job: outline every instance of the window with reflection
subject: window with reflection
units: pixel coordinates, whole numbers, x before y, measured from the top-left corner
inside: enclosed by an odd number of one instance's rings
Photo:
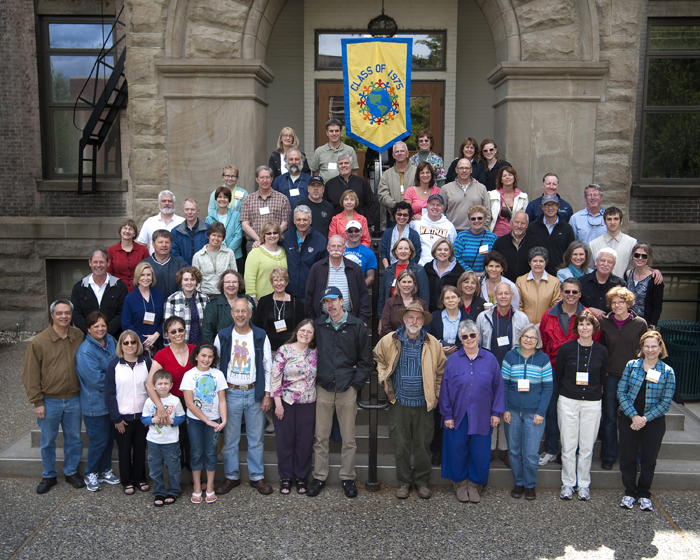
[[[445,70],[445,31],[418,31],[396,34],[395,38],[413,38],[412,70]],[[370,38],[371,36],[364,32],[330,31],[316,31],[316,70],[342,70],[342,60],[341,39],[354,38]]]
[[[700,179],[700,20],[651,20],[648,29],[645,74],[645,89],[642,124],[641,182],[656,183],[693,183]]]
[[[113,21],[96,18],[43,18],[41,27],[42,33],[43,55],[41,59],[44,161],[46,178],[77,178],[79,161],[79,143],[83,129],[92,111],[91,107],[80,102],[74,116],[75,103],[91,73],[96,60],[105,42],[107,48],[111,47],[111,40],[109,36]],[[121,177],[119,122],[117,118],[97,155],[97,175],[104,177]],[[101,93],[111,74],[102,72],[97,76],[92,76],[91,81],[83,96],[91,99],[94,91]],[[91,161],[85,161],[85,174],[92,174]],[[88,147],[84,156],[89,159]],[[114,65],[114,57],[107,63]]]

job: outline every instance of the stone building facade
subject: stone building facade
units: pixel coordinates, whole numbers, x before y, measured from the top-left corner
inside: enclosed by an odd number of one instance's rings
[[[379,12],[380,2],[365,0],[126,0],[123,14],[129,101],[119,120],[121,174],[99,179],[97,193],[78,196],[75,178],[59,177],[47,170],[45,96],[42,84],[46,81],[45,20],[52,18],[114,17],[122,7],[122,0],[37,0],[32,3],[8,0],[0,26],[0,118],[0,259],[4,281],[0,287],[0,328],[38,329],[46,324],[48,300],[60,293],[71,272],[60,263],[86,258],[94,247],[113,245],[122,219],[133,216],[137,223],[156,212],[156,193],[168,187],[180,200],[193,195],[204,209],[210,193],[219,183],[222,165],[234,162],[241,170],[241,185],[252,191],[254,167],[267,162],[282,126],[293,125],[307,154],[325,141],[318,133],[317,84],[339,79],[340,73],[315,68],[317,30],[361,30]],[[640,181],[641,128],[649,22],[662,17],[681,22],[700,18],[700,3],[689,0],[437,0],[430,2],[388,0],[384,7],[402,29],[445,31],[445,66],[438,72],[416,72],[415,77],[442,84],[442,152],[447,163],[452,160],[464,136],[495,137],[503,157],[517,168],[520,186],[534,197],[539,196],[542,176],[551,170],[560,176],[560,194],[577,209],[583,208],[583,187],[592,182],[605,187],[605,204],[624,208],[630,233],[656,247],[656,265],[693,265],[699,260],[700,178],[677,183]]]

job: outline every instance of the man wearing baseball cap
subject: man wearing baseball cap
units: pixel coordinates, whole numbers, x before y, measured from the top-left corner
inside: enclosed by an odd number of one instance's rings
[[[546,194],[541,197],[541,206],[543,213],[534,221],[530,223],[527,232],[533,234],[539,238],[542,246],[546,248],[549,254],[549,258],[546,268],[547,273],[556,275],[557,268],[563,261],[563,256],[570,243],[575,241],[575,234],[572,227],[559,213],[561,203],[559,197],[555,194]]]
[[[448,239],[453,245],[457,235],[457,232],[454,225],[444,214],[445,205],[443,197],[439,194],[433,194],[428,199],[426,209],[419,220],[412,220],[409,226],[418,233],[421,239],[421,257],[419,263],[422,267],[428,262],[432,260],[432,249],[434,244],[439,240],[443,238]]]
[[[315,320],[315,334],[318,351],[316,386],[316,418],[314,444],[315,461],[312,480],[306,494],[311,497],[317,496],[323,488],[329,473],[329,439],[333,423],[333,413],[337,414],[342,440],[340,476],[345,496],[352,499],[357,496],[355,464],[356,445],[355,438],[355,426],[357,410],[356,397],[366,382],[372,369],[372,360],[369,339],[364,323],[343,309],[343,298],[341,290],[334,286],[329,286],[323,290],[320,300],[327,313]]]
[[[327,239],[331,220],[336,213],[333,204],[324,198],[325,190],[325,186],[322,177],[318,176],[312,176],[309,181],[308,187],[308,196],[299,201],[296,206],[302,205],[308,207],[312,213],[312,220],[311,224],[314,230],[322,235]]]
[[[352,220],[347,223],[345,230],[347,238],[344,257],[350,259],[361,267],[368,288],[374,281],[377,268],[377,261],[375,253],[360,242],[363,234],[362,225],[359,221]]]

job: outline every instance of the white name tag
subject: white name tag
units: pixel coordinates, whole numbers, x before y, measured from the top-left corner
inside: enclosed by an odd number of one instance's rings
[[[404,191],[404,186],[402,183],[400,186],[400,190],[401,194],[404,194],[405,190]]]
[[[155,321],[155,312],[145,312],[144,315],[143,322],[144,324],[153,325]]]
[[[393,287],[397,286],[396,285],[396,281],[398,280],[394,279],[391,285]]]
[[[660,379],[661,372],[654,370],[649,370],[647,373],[646,380],[653,383],[658,383]]]
[[[576,385],[588,385],[588,378],[589,380],[588,372],[576,372]]]
[[[489,252],[489,248],[487,244],[486,244],[479,246],[479,253],[480,255],[485,254]]]
[[[509,345],[509,337],[507,336],[497,337],[497,342],[498,346],[504,346]]]
[[[290,189],[290,196],[299,196],[300,194],[300,192],[298,188],[292,188],[294,189]]]
[[[337,163],[333,162],[334,163],[328,163],[328,165],[327,169],[330,170],[337,170]]]
[[[530,383],[528,379],[519,379],[518,381],[517,379],[518,387],[518,391],[521,392],[529,392],[530,388]]]
[[[266,215],[270,213],[270,211],[269,207],[260,207],[259,210],[260,215]]]
[[[242,199],[243,199],[244,195],[241,191],[236,191],[234,194],[234,198],[239,200]]]
[[[274,325],[276,329],[276,332],[280,332],[288,330],[287,329],[285,320],[274,321]]]

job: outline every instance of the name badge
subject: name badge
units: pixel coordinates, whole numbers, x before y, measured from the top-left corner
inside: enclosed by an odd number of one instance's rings
[[[588,385],[588,372],[576,372],[576,385]]]
[[[456,340],[454,339],[452,340],[443,340],[443,346],[454,346],[456,342]]]
[[[300,194],[300,192],[298,188],[292,188],[294,189],[290,189],[290,196],[299,196]]]
[[[239,200],[244,198],[244,194],[240,191],[236,190],[236,191],[234,194],[234,198]]]
[[[486,244],[479,246],[479,254],[481,255],[485,254],[489,252],[489,248],[487,244]]]
[[[143,322],[144,324],[153,325],[155,321],[155,312],[145,312],[144,315]]]
[[[330,170],[337,170],[337,163],[333,162],[332,163],[328,163],[327,169]]]
[[[270,213],[270,211],[269,207],[260,207],[259,210],[260,215],[266,215]]]
[[[391,285],[393,287],[397,286],[396,285],[396,281],[398,280],[394,279]]]
[[[518,379],[517,381],[518,387],[518,391],[521,392],[529,392],[530,388],[530,381],[527,379]]]
[[[404,191],[404,186],[402,183],[400,186],[400,190],[401,194],[404,194],[405,190]]]
[[[647,373],[646,380],[653,383],[658,383],[660,379],[661,372],[654,370],[649,370]]]
[[[282,332],[287,330],[286,324],[285,320],[274,321],[274,326],[276,330],[276,332]]]
[[[497,337],[497,342],[498,346],[504,346],[509,345],[509,337],[507,336]]]

